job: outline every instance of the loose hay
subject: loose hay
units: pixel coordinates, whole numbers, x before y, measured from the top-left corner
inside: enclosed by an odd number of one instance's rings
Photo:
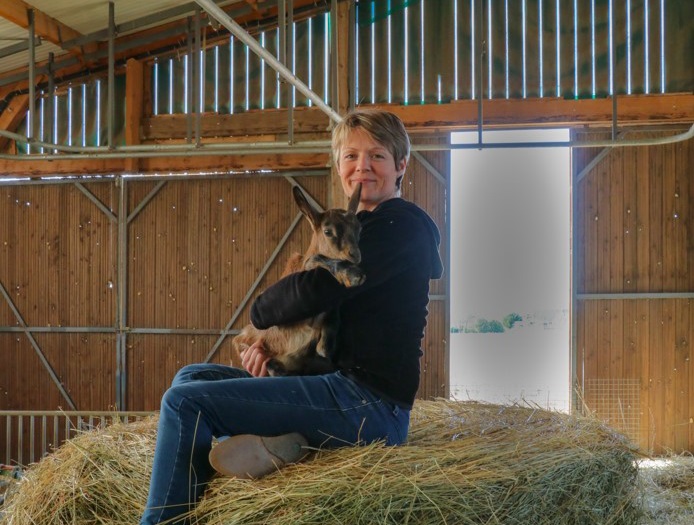
[[[644,525],[691,525],[694,521],[694,455],[681,455],[654,459],[643,460],[639,462],[639,476],[643,491]]]
[[[116,423],[103,429],[86,432],[66,442],[59,448],[26,471],[23,477],[8,497],[0,524],[5,525],[84,525],[91,524],[118,525],[132,525],[137,523],[144,509],[152,464],[156,431],[156,419],[151,419],[130,423]]]
[[[413,412],[408,446],[386,447],[379,444],[320,452],[312,459],[257,481],[216,478],[190,518],[200,525],[261,524],[386,524],[623,525],[637,524],[639,513],[634,454],[624,439],[597,421],[526,407],[444,401],[418,402]],[[51,524],[98,524],[116,525],[137,523],[145,503],[154,445],[154,420],[127,425],[119,424],[77,437],[27,471],[18,491],[9,499],[2,525]]]

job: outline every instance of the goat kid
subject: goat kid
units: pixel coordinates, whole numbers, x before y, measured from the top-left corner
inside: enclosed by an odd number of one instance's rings
[[[356,216],[362,185],[358,184],[350,199],[347,210],[334,208],[322,212],[312,205],[298,186],[293,187],[294,199],[311,226],[313,233],[309,247],[305,254],[295,254],[289,259],[282,276],[296,272],[320,267],[326,269],[345,287],[357,286],[363,283],[365,277],[358,265],[361,259],[358,243],[361,226]],[[273,376],[288,375],[311,375],[325,373],[335,370],[330,358],[337,326],[336,312],[326,312],[312,318],[288,325],[272,327],[266,330],[260,330],[249,324],[232,341],[234,352],[239,353],[257,341],[261,342],[266,353],[270,358],[267,364],[268,373]]]

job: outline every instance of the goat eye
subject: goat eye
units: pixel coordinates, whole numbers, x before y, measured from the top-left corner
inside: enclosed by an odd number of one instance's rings
[[[328,229],[324,229],[323,232],[327,237],[332,237],[333,235],[332,230]]]

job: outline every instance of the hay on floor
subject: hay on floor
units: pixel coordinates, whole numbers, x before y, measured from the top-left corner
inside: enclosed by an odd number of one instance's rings
[[[379,444],[321,452],[307,462],[295,465],[260,480],[215,479],[191,517],[193,522],[202,525],[255,524],[439,524],[634,525],[639,515],[634,453],[622,437],[596,421],[528,407],[504,406],[442,400],[415,404],[408,446],[386,448]],[[28,470],[17,491],[9,500],[3,525],[47,524],[136,524],[145,502],[154,444],[154,420],[88,432],[74,439]]]

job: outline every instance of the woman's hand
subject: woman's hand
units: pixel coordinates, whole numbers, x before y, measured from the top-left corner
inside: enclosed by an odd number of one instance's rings
[[[257,341],[240,353],[242,366],[254,377],[261,377],[268,376],[267,368],[267,364],[269,360],[260,341]]]

